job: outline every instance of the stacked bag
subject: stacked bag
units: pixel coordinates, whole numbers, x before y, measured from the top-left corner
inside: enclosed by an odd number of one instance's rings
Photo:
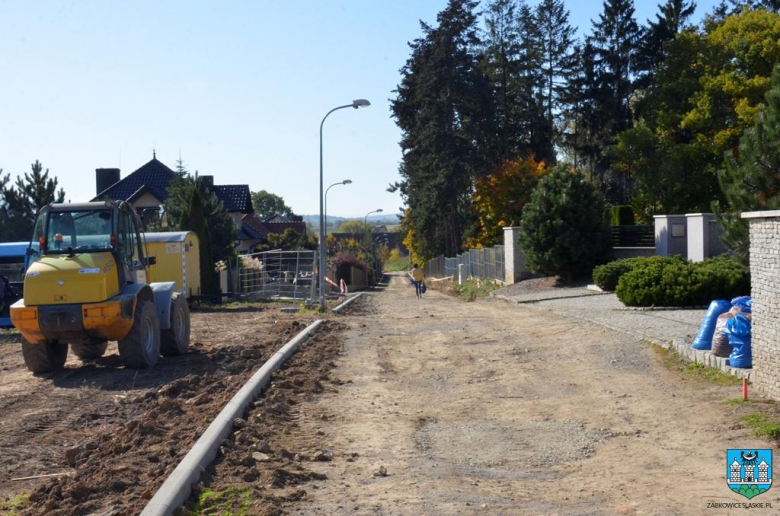
[[[693,349],[704,350],[710,350],[716,356],[729,359],[729,363],[732,367],[743,368],[752,368],[751,339],[752,300],[750,296],[740,296],[729,301],[721,300],[713,301],[710,305],[697,335],[692,344]]]

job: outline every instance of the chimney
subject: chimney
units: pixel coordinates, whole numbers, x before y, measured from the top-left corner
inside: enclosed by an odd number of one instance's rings
[[[96,195],[97,195],[109,188],[120,180],[120,168],[98,168],[96,171]]]
[[[212,189],[214,185],[214,177],[210,175],[202,175],[204,176],[199,176],[199,178],[207,188]]]

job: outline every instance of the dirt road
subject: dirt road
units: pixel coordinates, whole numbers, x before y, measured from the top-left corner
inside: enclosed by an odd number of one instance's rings
[[[364,315],[349,316],[351,328],[344,336],[344,351],[331,374],[346,384],[296,409],[299,427],[283,437],[287,449],[310,445],[314,440],[334,454],[332,461],[308,463],[307,468],[328,478],[308,483],[304,499],[286,508],[292,513],[423,514],[691,514],[707,512],[707,502],[748,501],[730,492],[725,482],[726,448],[770,447],[769,443],[752,437],[735,421],[740,408],[724,402],[739,395],[739,386],[714,386],[665,368],[653,347],[603,328],[496,301],[467,303],[431,290],[421,301],[401,277],[394,277],[387,291],[372,295],[362,306]],[[780,504],[776,489],[752,501]]]

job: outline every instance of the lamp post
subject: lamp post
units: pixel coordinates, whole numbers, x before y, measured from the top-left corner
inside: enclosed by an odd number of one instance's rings
[[[374,213],[379,213],[383,212],[383,209],[378,209],[368,213],[364,218],[364,227],[366,228],[366,232],[368,235],[367,218],[368,216]]]
[[[340,185],[348,185],[353,182],[349,179],[330,185],[325,191],[324,202],[324,215],[326,230],[327,234],[327,196],[328,192],[332,187]]]
[[[367,244],[367,250],[368,255],[371,259],[371,262],[373,262],[373,240],[370,233],[368,228],[367,219],[370,214],[384,212],[381,208],[368,213],[364,218],[364,228],[365,233],[364,240],[364,244]],[[369,265],[373,268],[374,264],[372,263]]]
[[[320,174],[319,189],[320,211],[319,268],[320,306],[324,311],[325,305],[325,276],[326,256],[325,225],[324,199],[323,168],[323,128],[325,121],[332,112],[351,107],[355,109],[370,106],[370,101],[363,99],[357,99],[350,104],[336,107],[332,109],[324,116],[320,125]]]

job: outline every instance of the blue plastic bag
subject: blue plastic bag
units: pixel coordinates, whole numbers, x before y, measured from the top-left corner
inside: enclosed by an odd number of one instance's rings
[[[732,305],[729,301],[723,300],[716,300],[711,302],[702,322],[696,337],[693,341],[692,348],[700,350],[710,350],[712,345],[712,341],[718,317],[723,314],[729,311]]]
[[[752,313],[752,296],[741,296],[735,298],[731,300],[731,304],[739,308],[742,313]]]
[[[731,367],[742,368],[752,368],[751,333],[751,321],[742,315],[738,313],[734,318],[729,320],[723,332],[728,336],[729,342],[733,349],[729,357],[729,363]]]

